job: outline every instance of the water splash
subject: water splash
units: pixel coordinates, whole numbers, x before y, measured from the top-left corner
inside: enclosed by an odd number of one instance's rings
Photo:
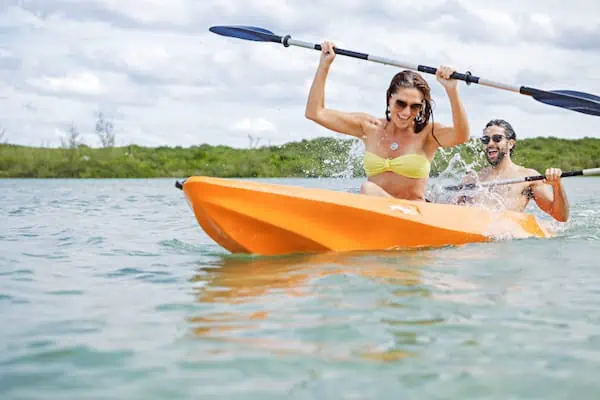
[[[560,224],[557,228],[561,234],[568,236],[571,239],[578,239],[590,241],[600,241],[600,200],[592,199],[587,199],[581,202],[581,203],[586,205],[583,207],[577,207],[575,203],[572,208],[570,221],[566,225]]]
[[[351,178],[364,175],[360,161],[364,148],[363,143],[357,139],[350,139],[342,137],[328,137],[326,138],[321,138],[319,143],[307,142],[304,147],[308,152],[315,152],[318,154],[313,164],[308,168],[302,170],[307,177],[314,177],[319,179],[324,178],[351,179]]]
[[[465,177],[472,179],[474,183],[478,183],[477,173],[486,163],[485,157],[480,145],[476,139],[472,139],[463,145],[452,148],[440,148],[432,164],[433,169],[442,169],[438,176],[431,179],[425,196],[433,202],[455,204],[460,196],[466,195],[471,196],[477,194],[485,194],[479,189],[475,189],[468,191],[448,191],[443,188],[448,185],[454,185],[462,183]]]
[[[352,140],[350,148],[344,161],[344,169],[339,172],[331,175],[336,178],[349,179],[359,176],[363,175],[364,171],[362,165],[362,159],[365,149],[364,143],[361,140],[356,139]]]

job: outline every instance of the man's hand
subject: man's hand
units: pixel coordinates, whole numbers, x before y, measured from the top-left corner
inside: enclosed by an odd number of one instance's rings
[[[558,168],[548,168],[545,172],[545,178],[546,176],[545,182],[552,185],[553,186],[557,186],[561,184],[561,178],[562,170]]]

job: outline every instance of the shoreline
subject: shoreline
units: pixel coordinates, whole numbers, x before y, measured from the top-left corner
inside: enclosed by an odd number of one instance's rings
[[[204,144],[188,147],[144,147],[136,145],[100,148],[82,145],[70,148],[33,147],[9,144],[0,144],[0,178],[48,178],[55,179],[68,178],[111,179],[180,178],[196,175],[236,178],[274,178],[365,177],[362,165],[362,150],[357,150],[354,140],[324,137],[288,143],[280,146],[266,146],[248,149],[242,149]],[[565,171],[600,167],[600,138],[565,139],[539,137],[518,140],[513,159],[517,163],[542,172],[549,167],[560,168]],[[487,165],[477,138],[472,137],[469,143],[456,147],[439,151],[432,163],[432,178],[447,170],[450,161],[457,165],[456,172],[460,173],[466,166],[477,169]]]

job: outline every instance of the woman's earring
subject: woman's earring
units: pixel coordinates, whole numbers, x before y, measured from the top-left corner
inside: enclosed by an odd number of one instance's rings
[[[422,108],[415,118],[415,121],[419,123],[423,122],[424,120],[424,114],[427,106],[427,102],[423,102]]]

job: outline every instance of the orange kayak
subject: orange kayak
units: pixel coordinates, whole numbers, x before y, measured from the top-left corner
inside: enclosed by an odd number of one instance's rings
[[[533,215],[509,211],[492,211],[476,207],[403,200],[321,189],[265,183],[244,180],[194,176],[176,184],[184,193],[201,228],[218,244],[232,253],[245,253],[263,255],[276,255],[292,253],[308,253],[336,251],[381,250],[447,246],[506,239],[536,237],[545,238],[551,235]]]

